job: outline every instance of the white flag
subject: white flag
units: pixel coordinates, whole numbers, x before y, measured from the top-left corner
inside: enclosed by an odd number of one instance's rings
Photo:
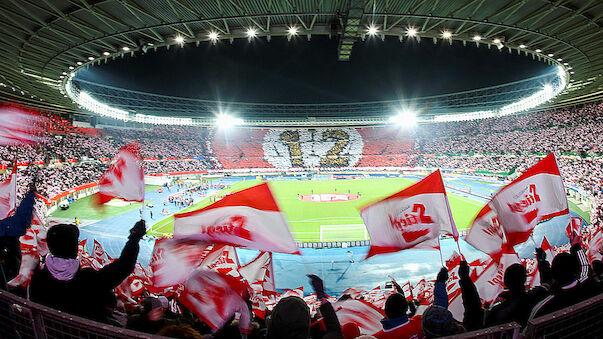
[[[114,159],[114,162],[99,180],[99,191],[96,196],[95,203],[101,205],[109,201],[114,198],[120,198],[126,201],[132,201],[143,202],[145,193],[144,175],[142,165],[140,162],[140,145],[135,141],[121,148]]]

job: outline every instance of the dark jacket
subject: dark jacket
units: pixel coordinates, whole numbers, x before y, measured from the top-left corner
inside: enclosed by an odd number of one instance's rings
[[[539,286],[527,291],[511,291],[507,290],[502,292],[497,298],[495,303],[486,311],[484,321],[485,327],[488,327],[514,321],[522,326],[526,325],[532,309],[536,304],[548,296],[549,292],[544,288]]]
[[[310,316],[308,307],[302,299],[297,297],[288,297],[280,300],[271,313],[266,339],[278,339],[282,338],[295,339],[306,339],[310,338]],[[329,302],[324,302],[319,309],[323,318],[326,330],[321,338],[326,339],[336,339],[343,338],[343,335],[340,323],[332,306]]]
[[[45,266],[42,270],[36,269],[31,279],[29,290],[30,300],[67,313],[102,322],[106,322],[111,312],[109,308],[114,306],[115,302],[113,290],[128,276],[133,272],[139,250],[138,239],[130,239],[126,243],[119,258],[96,272],[93,268],[80,268],[73,278],[68,281],[61,281],[54,278]]]

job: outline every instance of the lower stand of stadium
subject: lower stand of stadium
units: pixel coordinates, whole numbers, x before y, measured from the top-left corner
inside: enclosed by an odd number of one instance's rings
[[[106,339],[113,338],[165,338],[116,327],[73,316],[29,301],[4,291],[0,290],[0,338],[33,338],[37,339],[72,338]],[[454,338],[544,338],[590,338],[599,337],[603,322],[603,293],[590,299],[558,311],[530,321],[522,333],[517,323],[509,323],[454,336]]]

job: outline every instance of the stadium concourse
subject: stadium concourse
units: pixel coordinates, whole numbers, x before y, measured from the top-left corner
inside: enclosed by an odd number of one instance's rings
[[[429,285],[442,265],[439,251],[411,250],[364,259],[368,254],[367,233],[356,209],[417,182],[434,169],[441,168],[455,221],[462,235],[480,209],[500,188],[550,152],[555,153],[570,196],[571,217],[580,217],[579,227],[587,244],[592,240],[602,221],[603,152],[600,148],[603,125],[603,102],[580,106],[532,114],[454,123],[424,124],[416,129],[385,127],[356,128],[344,127],[314,128],[235,128],[226,131],[208,128],[154,126],[148,129],[86,128],[72,126],[67,120],[51,113],[31,112],[48,118],[42,146],[0,147],[1,165],[9,177],[12,159],[17,155],[19,200],[25,194],[31,178],[36,175],[39,195],[36,204],[38,210],[51,209],[48,218],[51,224],[76,221],[84,251],[93,258],[86,262],[94,268],[119,256],[132,231],[128,228],[143,216],[150,228],[141,240],[138,261],[142,265],[127,288],[121,286],[120,295],[134,300],[147,288],[147,271],[156,238],[172,235],[173,214],[206,206],[220,198],[259,183],[258,179],[271,182],[275,196],[290,224],[302,255],[274,253],[272,257],[275,290],[283,295],[302,295],[312,307],[312,292],[317,287],[304,277],[309,272],[322,277],[325,294],[336,296],[364,289],[364,299],[382,307],[389,290],[383,285],[390,275],[413,290]],[[115,200],[102,210],[91,210],[89,192],[94,192],[94,184],[107,169],[111,159],[121,146],[136,140],[140,142],[146,178],[168,178],[163,184],[147,185],[144,205]],[[535,284],[534,248],[548,242],[556,254],[570,249],[567,233],[568,216],[560,216],[538,225],[529,241],[514,248],[528,267],[528,284]],[[473,266],[488,257],[464,241],[461,235],[458,247],[453,238],[441,239],[441,255],[450,269],[459,251]],[[354,200],[331,202],[306,201],[303,197],[315,194],[355,195]],[[237,248],[235,262],[242,267],[256,259],[259,251]],[[456,320],[463,321],[463,312],[450,305]],[[70,200],[69,210],[58,210],[59,201]],[[591,260],[601,254],[589,253]]]

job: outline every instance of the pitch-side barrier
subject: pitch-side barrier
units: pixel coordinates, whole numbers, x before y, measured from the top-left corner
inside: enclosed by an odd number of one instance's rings
[[[9,339],[16,338],[51,339],[59,338],[70,339],[82,338],[97,339],[117,338],[122,339],[137,338],[166,338],[133,331],[96,322],[67,314],[29,301],[4,291],[0,290],[0,337]],[[530,321],[522,333],[516,323],[504,324],[488,328],[456,335],[448,338],[505,338],[511,339],[528,338],[591,338],[600,337],[603,326],[603,293],[590,299],[569,307]]]

